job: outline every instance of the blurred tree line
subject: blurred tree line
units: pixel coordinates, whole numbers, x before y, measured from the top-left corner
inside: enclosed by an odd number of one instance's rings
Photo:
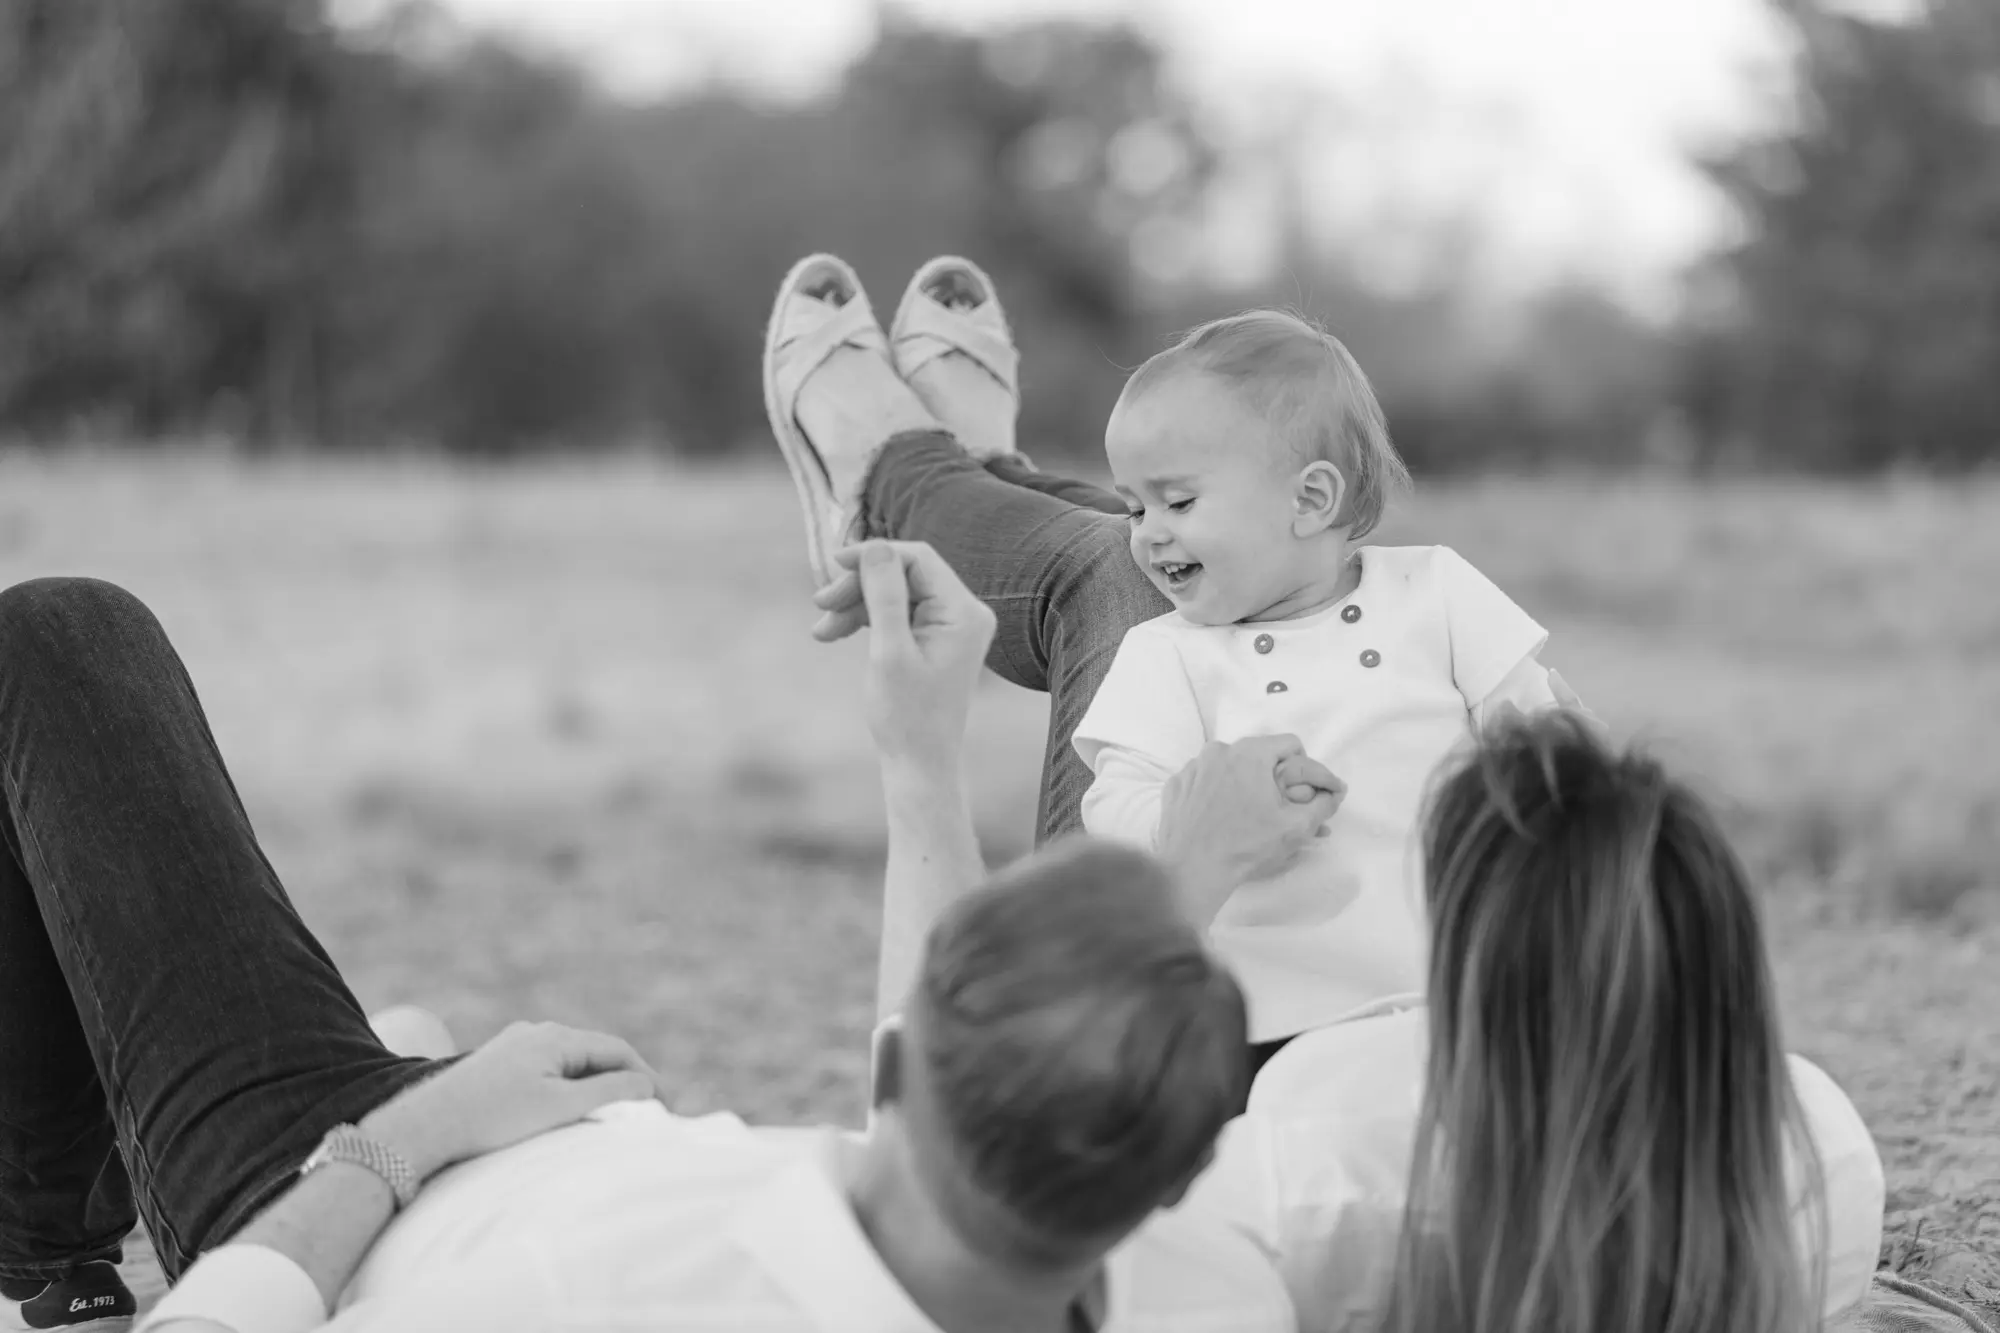
[[[1404,449],[1419,468],[1636,458],[1691,437],[1697,462],[1766,457],[1795,465],[1970,464],[2000,447],[2000,13],[1990,0],[1939,0],[1902,25],[1843,17],[1806,0],[1776,0],[1800,41],[1797,123],[1711,164],[1745,215],[1745,240],[1704,268],[1685,324],[1656,328],[1588,288],[1561,289],[1501,316],[1448,289],[1389,290],[1298,234],[1264,290],[1202,280],[1210,205],[1242,147],[1218,139],[1142,32],[1056,21],[979,34],[935,30],[886,11],[878,39],[821,98],[779,105],[721,85],[649,106],[615,102],[564,64],[455,30],[435,10],[408,4],[367,27],[335,27],[322,0],[0,0],[0,430],[37,437],[219,434],[257,444],[430,445],[493,456],[552,446],[657,440],[682,453],[721,453],[763,435],[758,358],[772,284],[798,254],[829,248],[853,260],[884,307],[922,257],[949,250],[976,256],[1000,281],[1024,349],[1024,434],[1044,454],[1089,455],[1124,373],[1180,326],[1248,302],[1299,299],[1347,340],[1376,379]]]
[[[2000,457],[2000,4],[1993,0],[1922,0],[1907,21],[1870,20],[1819,0],[1772,0],[1797,44],[1795,122],[1713,159],[1707,167],[1743,213],[1745,234],[1700,276],[1689,325],[1682,397],[1705,449],[1829,469],[1863,469],[1898,463],[1957,469]]]

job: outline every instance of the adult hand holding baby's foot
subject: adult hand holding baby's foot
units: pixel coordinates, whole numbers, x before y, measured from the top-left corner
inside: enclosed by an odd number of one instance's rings
[[[857,574],[870,636],[864,695],[869,728],[884,764],[915,762],[921,771],[933,773],[954,769],[961,752],[972,694],[994,632],[995,618],[930,546],[919,542],[872,541],[837,553],[836,564]]]

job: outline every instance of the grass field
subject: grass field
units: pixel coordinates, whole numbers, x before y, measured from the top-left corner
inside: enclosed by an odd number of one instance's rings
[[[367,1004],[420,1001],[476,1042],[513,1017],[548,1017],[620,1031],[671,1076],[688,1111],[727,1106],[761,1119],[859,1118],[882,846],[879,798],[857,705],[858,647],[812,645],[802,544],[789,484],[774,471],[678,472],[636,461],[472,473],[429,464],[237,464],[210,458],[0,458],[0,584],[51,572],[111,577],[151,602],[183,651],[275,865]],[[1452,543],[1553,629],[1549,659],[1620,732],[1648,737],[1720,795],[1766,883],[1790,1044],[1830,1070],[1859,1102],[1890,1167],[1889,1230],[1882,1261],[1979,1299],[2000,1300],[2000,542],[2000,485],[1816,487],[1517,481],[1427,491],[1384,537]],[[983,838],[995,858],[1026,849],[1045,711],[1041,701],[995,682],[975,716],[973,777]]]

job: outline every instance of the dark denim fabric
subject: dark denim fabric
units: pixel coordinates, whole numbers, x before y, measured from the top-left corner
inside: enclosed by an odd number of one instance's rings
[[[153,615],[129,593],[95,580],[46,579],[0,591],[0,1088],[0,1277],[53,1277],[84,1261],[116,1257],[139,1209],[170,1277],[227,1237],[281,1190],[327,1129],[362,1115],[434,1066],[387,1053],[326,953],[301,921],[258,844],[182,664]]]
[[[1116,496],[1083,482],[1044,475],[1017,458],[1005,457],[984,465],[969,458],[949,434],[928,432],[897,436],[885,446],[866,483],[861,512],[864,535],[927,542],[939,551],[972,592],[995,611],[999,623],[987,664],[1011,683],[1052,695],[1037,822],[1039,842],[1081,828],[1080,803],[1092,777],[1070,742],[1128,629],[1170,611],[1171,605],[1130,558],[1125,506]]]

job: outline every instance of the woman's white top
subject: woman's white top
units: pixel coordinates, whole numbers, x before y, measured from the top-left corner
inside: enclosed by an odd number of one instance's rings
[[[1273,1251],[1306,1333],[1372,1333],[1380,1328],[1398,1247],[1427,1048],[1426,1011],[1418,1001],[1300,1035],[1268,1062],[1253,1087],[1248,1111],[1226,1129],[1215,1164],[1198,1182],[1185,1207],[1217,1211]],[[1822,1242],[1801,1212],[1801,1241],[1823,1263],[1827,1314],[1845,1310],[1863,1300],[1881,1242],[1885,1187],[1880,1155],[1852,1103],[1827,1074],[1802,1057],[1790,1057],[1794,1088],[1821,1163],[1827,1228]]]
[[[1082,804],[1083,824],[1094,834],[1156,850],[1163,786],[1210,741],[1232,742],[1261,735],[1292,734],[1349,787],[1329,832],[1285,875],[1238,887],[1211,927],[1210,942],[1242,982],[1250,1003],[1252,1040],[1265,1041],[1324,1025],[1382,998],[1422,990],[1425,938],[1414,834],[1433,774],[1500,701],[1529,712],[1558,702],[1547,673],[1536,660],[1547,632],[1449,547],[1370,547],[1358,549],[1361,577],[1353,594],[1310,616],[1288,621],[1201,626],[1173,613],[1129,630],[1074,739],[1096,777]]]

